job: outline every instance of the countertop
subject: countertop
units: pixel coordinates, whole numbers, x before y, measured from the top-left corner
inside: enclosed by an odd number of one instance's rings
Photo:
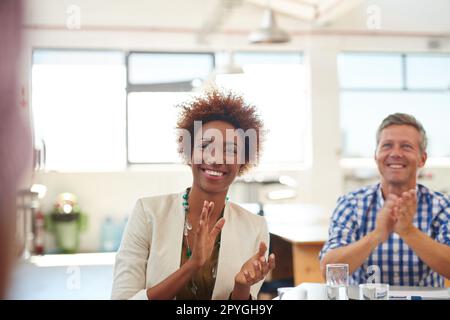
[[[7,298],[17,300],[49,300],[84,299],[89,300],[110,299],[113,276],[113,269],[115,253],[87,253],[83,254],[61,254],[55,255],[33,256],[28,260],[23,260],[18,262],[12,276],[10,290]]]

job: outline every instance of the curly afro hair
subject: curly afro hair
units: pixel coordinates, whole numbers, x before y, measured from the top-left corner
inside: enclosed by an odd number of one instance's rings
[[[245,132],[249,129],[253,129],[256,133],[256,146],[250,146],[250,140],[245,138],[245,163],[240,167],[239,175],[243,174],[256,164],[256,160],[260,158],[262,148],[261,144],[264,138],[263,123],[256,111],[255,106],[246,103],[242,96],[236,94],[230,91],[224,92],[214,89],[205,93],[204,95],[197,97],[190,101],[178,105],[181,109],[177,123],[177,129],[183,129],[189,132],[191,138],[190,145],[192,150],[187,150],[182,146],[179,147],[178,152],[183,159],[188,162],[193,150],[195,133],[194,130],[194,121],[200,121],[204,124],[211,121],[223,121],[232,125],[237,129],[241,129]],[[183,136],[177,133],[177,140],[178,144],[182,144]],[[249,159],[255,159],[252,163]]]

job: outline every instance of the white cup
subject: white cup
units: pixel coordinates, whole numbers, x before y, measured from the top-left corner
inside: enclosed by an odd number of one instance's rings
[[[296,287],[285,287],[281,288],[278,288],[278,294],[279,300],[307,300],[307,292],[305,289]]]
[[[369,283],[365,284],[360,284],[359,287],[360,300],[388,300],[389,298],[389,284],[377,283]]]

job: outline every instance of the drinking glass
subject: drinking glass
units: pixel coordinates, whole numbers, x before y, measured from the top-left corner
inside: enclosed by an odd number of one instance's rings
[[[348,288],[349,268],[348,264],[326,264],[326,282],[327,300],[348,300]]]

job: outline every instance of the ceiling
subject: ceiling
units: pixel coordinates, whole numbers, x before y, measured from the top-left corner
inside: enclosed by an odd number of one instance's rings
[[[322,25],[333,22],[354,8],[362,4],[363,0],[274,0],[270,1],[264,0],[245,0],[246,2],[267,8],[269,2],[271,7],[275,11],[282,14],[311,23],[313,25]]]
[[[277,16],[285,16],[302,23],[306,26],[317,27],[328,25],[332,23],[356,7],[361,5],[363,0],[262,0],[215,0],[215,4],[209,15],[204,19],[197,36],[198,42],[207,42],[207,37],[213,33],[221,29],[230,19],[234,13],[239,14],[249,6],[257,12],[270,7],[274,11]]]
[[[79,6],[83,30],[133,30],[149,32],[198,33],[200,37],[215,33],[238,34],[245,35],[260,26],[264,10],[269,5],[275,11],[278,24],[281,28],[293,34],[316,29],[323,30],[367,31],[368,7],[375,6],[380,9],[383,32],[409,32],[448,33],[450,29],[450,0],[311,0],[151,0],[24,0],[24,25],[36,29],[66,30],[69,5]]]

